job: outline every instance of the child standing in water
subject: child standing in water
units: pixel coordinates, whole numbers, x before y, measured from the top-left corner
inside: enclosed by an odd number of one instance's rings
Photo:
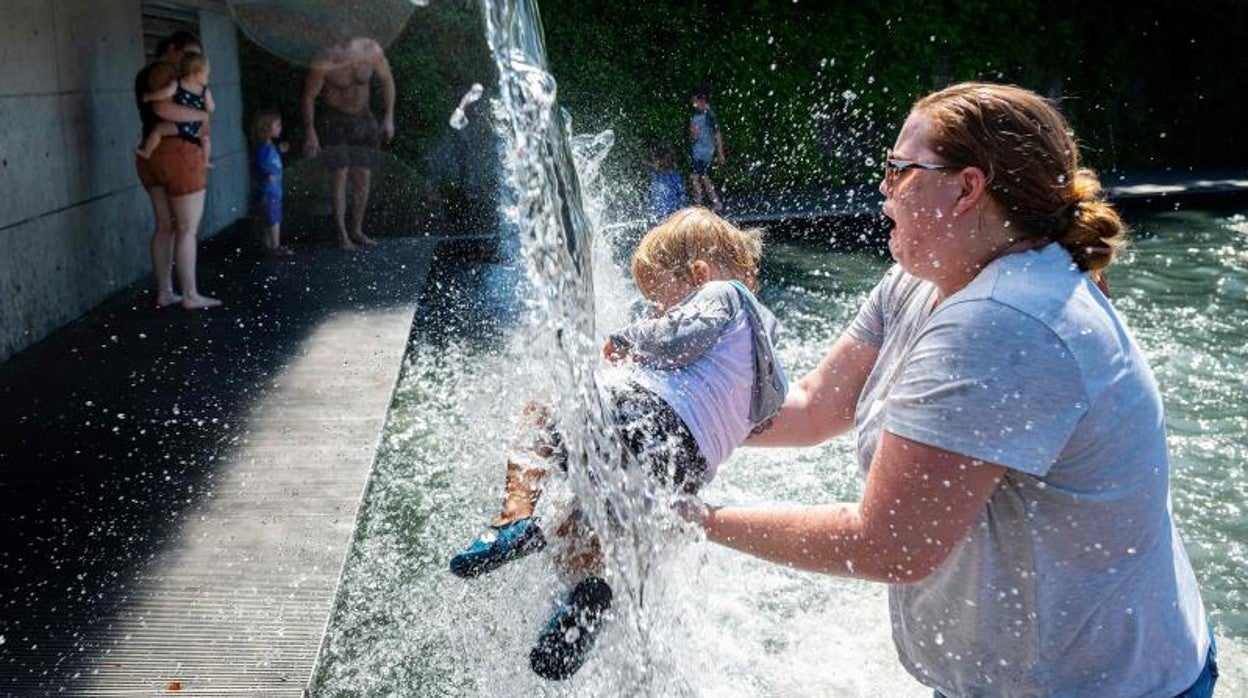
[[[721,213],[723,206],[711,179],[712,159],[721,166],[725,161],[722,136],[714,110],[710,106],[709,88],[699,87],[692,92],[692,106],[695,112],[690,120],[689,133],[692,143],[692,182],[694,205],[702,206],[704,194],[710,199],[712,212]]]
[[[685,189],[681,176],[674,167],[674,149],[669,145],[665,144],[654,148],[651,153],[652,171],[650,177],[650,200],[649,223],[653,226],[673,213],[687,205]]]
[[[165,87],[143,94],[143,102],[153,102],[171,98],[177,104],[211,113],[215,111],[215,104],[208,86],[210,67],[207,57],[197,52],[187,52],[179,64],[179,78],[168,83]],[[205,165],[211,167],[210,127],[208,122],[174,122],[162,121],[154,127],[136,151],[140,157],[149,158],[163,138],[179,136],[201,146]]]
[[[253,214],[261,232],[262,246],[266,253],[275,256],[288,256],[294,253],[280,244],[280,227],[282,216],[282,180],[283,166],[281,156],[284,144],[279,145],[277,140],[282,134],[281,115],[273,111],[261,111],[253,119],[250,131],[251,141],[254,149],[252,159],[253,199]]]
[[[743,231],[703,208],[687,208],[672,215],[642,238],[632,260],[632,272],[638,288],[654,307],[654,315],[612,333],[602,352],[613,367],[598,374],[610,422],[623,452],[623,467],[645,469],[654,485],[675,493],[696,493],[752,431],[769,421],[780,409],[789,385],[773,351],[779,328],[773,315],[754,297],[762,241],[758,231]],[[476,577],[544,547],[547,541],[534,514],[543,479],[550,467],[568,468],[559,435],[550,415],[541,409],[525,409],[533,452],[515,454],[508,461],[503,509],[487,530],[450,561],[451,571],[461,577]],[[583,577],[555,610],[530,653],[532,670],[547,679],[565,679],[579,670],[595,640],[613,595],[603,575],[601,558],[591,532],[583,531],[577,511],[554,528],[555,538],[589,539],[578,553],[562,558],[566,572]]]

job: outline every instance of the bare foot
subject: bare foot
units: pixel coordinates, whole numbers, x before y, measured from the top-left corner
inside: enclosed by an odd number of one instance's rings
[[[359,249],[359,247],[355,244],[348,238],[343,238],[338,241],[338,247],[343,250],[352,251]]]
[[[351,240],[358,245],[371,247],[377,245],[377,241],[365,235],[361,232],[351,235]]]
[[[141,147],[135,149],[135,153],[140,157],[144,159],[150,159],[151,154],[152,150],[146,150]]]
[[[182,301],[182,296],[171,291],[167,291],[165,292],[158,292],[156,303],[157,309],[162,309],[180,302]]]
[[[181,307],[186,310],[196,310],[207,309],[217,307],[222,305],[222,301],[214,298],[197,294],[192,295],[188,295],[181,300]]]

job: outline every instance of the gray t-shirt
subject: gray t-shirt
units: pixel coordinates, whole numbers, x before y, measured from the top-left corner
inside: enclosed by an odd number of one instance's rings
[[[934,308],[935,287],[894,267],[875,288],[848,333],[881,349],[857,406],[858,448],[862,469],[868,469],[882,431],[1007,467],[1007,473],[966,537],[935,572],[920,582],[889,587],[894,640],[903,664],[917,679],[951,696],[1174,696],[1191,685],[1202,669],[1209,642],[1205,614],[1192,569],[1170,515],[1168,457],[1161,397],[1148,364],[1117,312],[1058,244],[996,259],[966,287]]]
[[[708,467],[703,480],[708,483],[718,468],[758,425],[772,418],[780,409],[787,393],[788,379],[774,353],[780,327],[772,314],[741,281],[716,281],[707,282],[660,317],[639,320],[609,336],[618,349],[626,349],[635,362],[631,375],[633,381],[657,395],[677,412],[696,440]]]

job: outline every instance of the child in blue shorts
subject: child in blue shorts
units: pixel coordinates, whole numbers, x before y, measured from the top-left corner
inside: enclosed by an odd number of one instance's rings
[[[280,227],[282,216],[282,179],[283,167],[281,156],[285,144],[279,145],[276,139],[280,138],[282,131],[281,115],[272,111],[263,111],[256,114],[251,125],[250,134],[253,147],[252,163],[253,179],[253,214],[262,232],[261,239],[263,250],[273,256],[289,256],[294,252],[280,244]]]
[[[721,214],[723,207],[711,178],[712,160],[722,165],[725,161],[721,131],[714,111],[710,105],[709,88],[699,87],[692,92],[692,106],[695,112],[689,122],[689,134],[692,141],[692,183],[694,204],[701,207],[704,195],[709,198],[713,212]]]

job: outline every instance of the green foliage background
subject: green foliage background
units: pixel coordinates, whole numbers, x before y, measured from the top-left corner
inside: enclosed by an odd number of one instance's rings
[[[540,5],[550,62],[559,86],[561,104],[572,113],[577,132],[614,129],[617,141],[608,170],[642,179],[650,145],[671,142],[687,167],[688,92],[699,82],[711,85],[730,162],[719,172],[729,189],[839,186],[874,179],[880,153],[891,140],[910,103],[925,92],[963,79],[1015,82],[1059,100],[1094,166],[1102,170],[1229,167],[1248,162],[1248,141],[1240,125],[1248,86],[1244,55],[1248,40],[1248,4],[1237,0],[1140,0],[1132,4],[1062,0],[843,0],[836,2],[775,0],[604,2],[600,0],[541,0]],[[476,2],[436,0],[418,12],[388,52],[399,83],[397,155],[414,164],[437,136],[466,86],[475,80],[491,88],[496,78],[486,50]],[[297,114],[299,69],[256,59],[258,48],[245,51],[250,96],[279,101],[292,118]]]
[[[723,127],[730,165],[723,171],[731,187],[821,186],[875,176],[874,159],[891,140],[909,105],[925,92],[963,79],[1015,82],[1059,100],[1085,148],[1085,158],[1101,169],[1140,169],[1232,166],[1248,162],[1248,142],[1240,125],[1248,91],[1248,3],[1226,0],[1182,2],[1143,0],[1131,4],[1066,0],[921,0],[813,2],[784,0],[619,3],[588,0],[542,0],[541,5],[552,69],[560,83],[562,103],[578,117],[581,129],[615,128],[619,150],[644,163],[644,145],[659,139],[683,144],[689,88],[704,80],[715,88],[713,102]]]

